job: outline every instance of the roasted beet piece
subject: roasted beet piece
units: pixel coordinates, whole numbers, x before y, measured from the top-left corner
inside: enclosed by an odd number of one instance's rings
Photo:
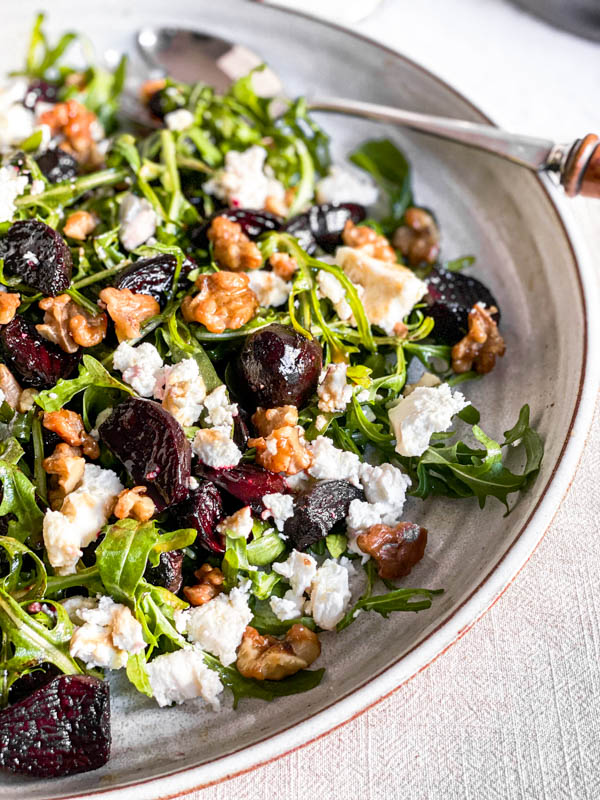
[[[336,247],[341,244],[341,238],[346,222],[351,219],[355,224],[365,219],[366,213],[364,206],[354,203],[344,203],[340,204],[325,204],[313,206],[307,211],[292,218],[285,225],[283,230],[297,238],[301,247],[307,252],[312,255],[318,246],[329,253],[334,252]]]
[[[50,183],[58,183],[75,178],[78,174],[78,163],[73,156],[59,148],[52,150],[48,150],[37,158],[37,162],[40,169]]]
[[[335,525],[344,520],[348,513],[350,503],[355,499],[364,500],[364,492],[346,481],[338,480],[330,480],[318,483],[297,497],[295,502],[294,515],[285,522],[284,533],[290,540],[296,549],[304,550],[327,535]]]
[[[135,483],[146,486],[160,509],[186,499],[189,492],[189,481],[191,473],[191,447],[180,424],[156,401],[130,397],[116,407],[110,416],[99,428],[100,438],[123,464]]]
[[[199,465],[200,474],[245,505],[250,505],[258,514],[264,509],[262,498],[265,494],[282,493],[287,493],[288,489],[284,477],[278,473],[274,473],[256,464],[246,463],[240,463],[239,465],[230,469],[214,469],[203,465]]]
[[[194,543],[211,552],[224,553],[223,537],[216,530],[216,525],[223,513],[222,499],[219,490],[215,484],[208,480],[200,478],[198,488],[191,491],[187,499],[171,510],[171,516],[181,528],[194,528],[199,533]]]
[[[109,760],[111,742],[109,694],[108,684],[96,678],[77,675],[62,675],[45,684],[24,699],[0,712],[0,767],[18,773],[44,778],[65,776],[97,769]]]
[[[80,351],[69,355],[39,334],[33,324],[17,314],[11,322],[0,328],[0,349],[9,368],[16,373],[21,383],[27,386],[41,389],[53,387],[60,378],[67,378],[72,374],[80,360]]]
[[[56,103],[58,99],[59,86],[57,84],[40,79],[34,79],[29,84],[23,101],[23,105],[30,110],[34,110],[38,102],[52,103]]]
[[[182,567],[184,554],[182,550],[167,551],[160,554],[159,563],[156,567],[152,567],[148,566],[145,571],[144,577],[150,584],[161,586],[174,593],[177,593],[181,587],[182,581]]]
[[[234,419],[233,440],[237,447],[243,452],[247,449],[247,444],[250,437],[249,427],[250,419],[249,414],[242,408],[238,408],[238,412]]]
[[[23,282],[47,296],[55,296],[69,288],[72,270],[72,260],[70,251],[64,240],[53,228],[38,220],[24,220],[16,222],[10,227],[6,236],[2,241],[2,248],[5,270],[10,274],[19,275]]]
[[[430,307],[425,312],[435,320],[435,326],[431,336],[438,342],[451,345],[456,343],[467,334],[468,326],[468,312],[478,302],[482,302],[489,307],[498,305],[490,291],[477,279],[461,273],[448,271],[440,267],[433,267],[426,278],[429,292],[425,300]],[[492,316],[497,324],[500,320],[500,312]]]
[[[223,216],[241,226],[243,232],[249,239],[254,240],[264,233],[279,230],[283,223],[283,219],[269,212],[265,211],[246,209],[235,209],[227,208],[215,212],[206,223],[194,229],[190,235],[192,244],[198,249],[207,249],[209,243],[207,234],[213,219],[216,217]]]
[[[177,261],[174,256],[167,254],[162,254],[155,257],[139,259],[119,272],[114,279],[113,286],[118,289],[128,289],[135,293],[150,295],[162,306],[167,302],[167,293],[171,288]],[[182,264],[180,277],[186,276],[196,265],[189,259],[185,259]]]
[[[250,335],[246,339],[237,363],[239,383],[252,407],[260,406],[271,408],[290,404],[302,407],[316,389],[322,365],[322,353],[320,345],[315,341],[311,341],[291,328],[278,324],[273,324]]]
[[[48,683],[62,673],[55,665],[48,663],[44,663],[38,668],[17,679],[11,686],[9,692],[9,704],[17,703],[30,695],[35,691]]]

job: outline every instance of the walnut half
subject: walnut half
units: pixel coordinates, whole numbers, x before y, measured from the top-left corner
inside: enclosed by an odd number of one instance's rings
[[[251,420],[261,437],[268,437],[275,429],[287,426],[296,426],[298,422],[298,409],[292,405],[287,405],[278,407],[266,409],[258,407],[256,411],[252,416]]]
[[[289,475],[293,475],[308,468],[311,463],[311,456],[302,437],[303,429],[298,426],[287,426],[274,429],[268,436],[249,439],[248,446],[257,448],[256,463],[273,472],[283,472]]]
[[[93,459],[98,458],[100,453],[99,446],[96,440],[86,432],[82,418],[79,414],[73,411],[65,409],[51,412],[45,412],[43,418],[43,424],[45,428],[54,432],[68,444],[74,447],[82,447],[84,455]]]
[[[205,562],[199,569],[194,572],[194,576],[199,580],[198,584],[184,587],[183,591],[189,603],[193,606],[199,606],[208,602],[222,592],[224,579],[224,575],[220,569]]]
[[[120,492],[113,513],[119,519],[131,518],[137,521],[144,522],[150,520],[157,510],[154,502],[150,497],[146,495],[147,490],[145,486],[137,486],[130,489],[126,489]]]
[[[357,537],[358,546],[363,552],[372,556],[378,564],[378,573],[381,578],[388,580],[407,576],[415,565],[420,561],[424,554],[427,542],[427,530],[411,522],[402,522],[393,528],[382,524],[372,526],[364,533]]]
[[[11,372],[4,364],[0,364],[0,389],[3,393],[5,397],[5,401],[12,409],[17,409],[21,393],[21,387]]]
[[[498,330],[497,325],[492,315],[497,313],[497,308],[493,306],[487,309],[482,304],[476,304],[469,313],[468,320],[468,334],[452,348],[452,370],[457,373],[464,373],[474,368],[479,375],[489,373],[495,366],[497,356],[503,356],[505,352],[505,343]]]
[[[246,627],[237,655],[236,667],[242,676],[259,680],[280,680],[309,666],[319,657],[321,648],[318,636],[308,628],[300,624],[293,624],[282,641],[269,635],[260,635],[256,629],[250,626]]]
[[[12,321],[16,313],[17,308],[21,305],[20,296],[18,293],[0,292],[0,325],[5,325]]]
[[[56,447],[52,455],[44,459],[42,463],[43,468],[50,477],[49,499],[51,506],[54,510],[60,509],[65,496],[76,489],[84,478],[85,460],[82,456],[80,448],[71,446],[65,443],[60,443]]]
[[[107,318],[105,313],[101,312],[96,315],[90,314],[74,302],[68,294],[62,294],[55,297],[47,297],[39,302],[39,307],[45,311],[43,324],[35,325],[38,332],[47,339],[58,345],[64,352],[73,353],[77,351],[79,346],[86,347],[91,347],[100,343],[105,338],[107,327]]]
[[[417,266],[421,264],[433,264],[439,255],[440,245],[440,239],[439,230],[432,215],[424,209],[416,207],[409,207],[406,211],[404,217],[404,224],[395,230],[392,240],[393,244],[402,254],[410,266]]]
[[[183,299],[181,308],[184,319],[189,322],[193,321],[201,323],[212,333],[221,333],[226,329],[237,330],[253,318],[258,308],[258,301],[255,294],[249,287],[249,279],[246,274],[223,271],[212,274],[199,276],[195,286],[201,291],[194,297],[187,296]]]
[[[150,295],[134,293],[128,289],[119,289],[112,287],[106,287],[100,293],[100,299],[106,306],[109,315],[114,322],[116,334],[119,342],[138,337],[141,331],[141,325],[146,321],[159,313],[160,307],[157,301]]]
[[[207,233],[208,239],[212,242],[214,259],[222,269],[233,271],[258,269],[262,264],[262,256],[258,247],[244,234],[240,224],[223,216],[217,216],[212,222]]]

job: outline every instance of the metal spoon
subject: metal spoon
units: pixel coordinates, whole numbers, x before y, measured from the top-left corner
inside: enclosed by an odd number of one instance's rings
[[[428,134],[457,142],[493,153],[537,172],[556,173],[568,197],[579,195],[600,198],[600,137],[590,134],[570,144],[560,144],[545,139],[510,133],[490,126],[429,115],[381,105],[346,99],[315,97],[307,100],[309,110],[331,112],[391,122]],[[247,48],[208,34],[183,29],[147,28],[138,32],[136,39],[139,52],[153,71],[187,82],[203,81],[221,91],[226,91],[232,82],[263,62],[260,57]],[[274,97],[284,91],[281,82],[272,70],[266,69],[254,77],[261,85],[256,87],[260,94]]]

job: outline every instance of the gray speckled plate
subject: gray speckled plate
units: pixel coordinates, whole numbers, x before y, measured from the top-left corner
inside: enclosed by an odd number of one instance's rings
[[[388,620],[365,613],[341,635],[324,634],[322,663],[327,669],[325,680],[315,691],[268,704],[244,700],[236,713],[227,704],[218,716],[205,710],[199,700],[174,709],[158,709],[152,702],[128,690],[121,674],[112,682],[113,752],[109,765],[95,772],[47,782],[0,777],[0,798],[146,798],[169,797],[257,765],[331,730],[396,688],[439,655],[489,607],[519,571],[543,535],[570,482],[588,431],[597,383],[596,365],[590,359],[588,342],[593,340],[595,284],[591,261],[569,231],[567,204],[534,175],[491,156],[371,123],[334,117],[325,120],[339,156],[367,136],[392,135],[413,161],[418,202],[436,209],[443,233],[444,255],[449,258],[467,252],[477,255],[477,273],[490,286],[502,305],[507,354],[491,376],[465,390],[484,414],[485,428],[497,436],[515,421],[519,407],[529,401],[535,423],[546,440],[546,456],[538,482],[507,519],[499,503],[491,503],[482,513],[474,501],[411,503],[406,515],[428,526],[431,538],[427,555],[411,576],[411,585],[445,587],[445,593],[429,611],[415,615],[395,614]],[[132,32],[143,24],[177,24],[209,30],[257,49],[282,77],[290,93],[342,95],[475,121],[485,119],[472,105],[433,75],[379,45],[302,16],[246,2],[194,0],[146,0],[134,9],[120,0],[93,3],[53,0],[49,26],[56,32],[70,26],[87,32],[99,47],[130,50]],[[26,0],[13,5],[3,20],[0,65],[4,71],[18,66],[38,1]]]

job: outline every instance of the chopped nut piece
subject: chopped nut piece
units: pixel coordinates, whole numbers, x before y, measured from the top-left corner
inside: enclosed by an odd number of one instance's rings
[[[194,572],[194,576],[200,581],[197,585],[183,587],[183,591],[187,599],[192,606],[199,606],[208,602],[222,592],[224,579],[224,575],[220,569],[205,562],[199,569]]]
[[[262,264],[262,256],[258,247],[243,232],[239,223],[229,220],[224,216],[220,216],[213,219],[208,232],[208,239],[213,243],[213,252],[215,260],[222,269],[231,271],[250,270],[259,268]]]
[[[162,89],[166,86],[166,81],[163,77],[159,79],[149,79],[142,84],[139,90],[140,98],[142,102],[147,104],[152,96]]]
[[[285,280],[289,280],[299,268],[295,258],[286,253],[275,253],[268,259],[274,273]]]
[[[117,337],[119,342],[139,336],[142,323],[159,313],[160,307],[157,301],[150,295],[134,293],[128,289],[118,289],[109,287],[102,290],[99,295],[102,302],[106,304],[107,311],[114,323]]]
[[[321,647],[317,634],[300,624],[293,624],[282,641],[269,635],[261,636],[255,628],[247,625],[238,651],[236,666],[242,676],[259,680],[280,680],[309,666],[320,656]]]
[[[20,297],[19,293],[0,292],[0,325],[5,325],[12,321],[16,313],[17,308],[21,305]]]
[[[19,384],[8,368],[4,364],[0,364],[0,390],[3,392],[5,401],[11,408],[16,409],[18,404],[21,393],[21,388]]]
[[[60,443],[56,447],[52,455],[44,459],[42,463],[43,468],[50,476],[49,500],[53,511],[61,508],[65,496],[76,489],[84,478],[85,460],[81,455],[81,449],[65,443]]]
[[[97,217],[93,214],[84,210],[71,213],[67,218],[63,230],[64,234],[69,237],[77,240],[84,241],[89,234],[93,232],[98,223]]]
[[[49,126],[53,136],[64,135],[64,140],[60,146],[85,164],[98,165],[101,161],[95,142],[94,129],[99,124],[96,115],[76,100],[71,99],[66,102],[56,104],[50,109],[41,114],[37,124]]]
[[[130,489],[126,489],[120,492],[113,513],[119,519],[131,518],[140,522],[145,522],[151,519],[156,511],[156,506],[152,499],[146,495],[147,490],[145,486],[137,486]]]
[[[346,223],[342,234],[342,238],[345,245],[353,248],[362,250],[368,255],[382,261],[397,262],[396,253],[385,236],[377,234],[372,228],[365,226],[356,226],[353,221],[349,219]]]
[[[188,296],[184,298],[181,306],[184,319],[189,322],[194,321],[203,324],[210,332],[221,333],[226,329],[237,330],[253,318],[258,308],[258,301],[255,294],[248,288],[248,275],[222,271],[217,273],[199,276],[195,286],[201,291],[194,298]]]
[[[302,436],[304,432],[300,427],[285,426],[274,430],[266,437],[261,437],[248,440],[248,446],[257,448],[256,463],[274,472],[283,472],[289,475],[293,475],[309,467],[312,459]]]
[[[47,297],[39,302],[39,307],[45,311],[43,324],[35,325],[38,332],[47,339],[60,346],[62,350],[68,353],[77,352],[78,346],[89,347],[99,344],[106,335],[107,319],[106,314],[102,313],[93,316],[79,306],[66,294],[62,294],[55,297]]]
[[[298,410],[296,406],[289,405],[268,409],[258,407],[251,419],[260,436],[265,437],[269,436],[275,429],[287,426],[295,426],[298,422]]]
[[[285,199],[271,194],[266,197],[264,209],[270,213],[282,217],[287,216],[289,207]]]
[[[396,229],[392,239],[393,245],[399,250],[410,265],[415,266],[424,263],[433,265],[439,254],[439,244],[440,238],[438,228],[431,214],[421,208],[411,207],[405,211],[405,224]]]
[[[427,530],[413,523],[407,522],[401,522],[394,528],[381,524],[372,526],[364,533],[357,537],[357,543],[360,550],[372,556],[377,561],[379,576],[384,579],[393,579],[407,576],[415,565],[420,561],[423,556],[427,542]]]
[[[100,453],[98,444],[86,431],[81,416],[76,412],[64,409],[56,411],[45,412],[43,418],[43,423],[44,427],[56,433],[61,438],[71,446],[81,446],[85,455],[93,459],[98,458]]]
[[[26,413],[34,407],[35,403],[35,398],[39,395],[39,390],[32,388],[27,388],[21,392],[16,409],[21,413]]]
[[[465,337],[452,348],[452,370],[457,373],[464,373],[474,368],[479,375],[489,373],[495,366],[497,356],[503,356],[505,352],[505,343],[498,330],[497,325],[492,315],[497,313],[497,308],[493,306],[487,309],[482,304],[476,304],[469,313],[468,320],[468,332]]]

